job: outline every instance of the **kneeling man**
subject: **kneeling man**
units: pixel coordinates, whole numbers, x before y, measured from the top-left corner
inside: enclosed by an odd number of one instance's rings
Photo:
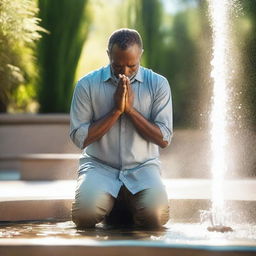
[[[170,144],[172,133],[172,101],[170,87],[165,77],[139,65],[143,49],[141,37],[137,31],[129,29],[121,29],[114,32],[109,38],[108,47],[109,65],[92,72],[80,79],[75,88],[70,111],[70,136],[72,140],[83,152],[80,160],[75,200],[72,206],[72,219],[78,228],[90,228],[103,221],[111,225],[129,225],[145,228],[159,228],[169,220],[169,210],[167,194],[161,180],[159,158],[159,147],[164,148]]]

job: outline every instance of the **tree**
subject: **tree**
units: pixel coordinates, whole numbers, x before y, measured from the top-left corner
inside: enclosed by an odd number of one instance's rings
[[[240,89],[242,93],[243,99],[242,99],[244,107],[242,109],[246,119],[247,120],[243,120],[252,127],[255,127],[256,123],[256,88],[255,84],[256,78],[256,71],[255,67],[256,63],[256,2],[252,0],[240,1],[240,3],[243,8],[243,15],[241,15],[240,20],[239,32],[237,36],[237,42],[240,42],[241,46],[242,58],[242,68],[241,73],[243,77],[240,85]]]
[[[39,96],[40,112],[68,112],[72,95],[74,84],[74,80],[76,69],[82,49],[85,40],[88,32],[89,19],[85,10],[87,4],[87,0],[78,0],[74,1],[66,0],[39,0],[39,15],[42,20],[41,26],[48,30],[48,34],[43,36],[38,45],[38,57],[40,69],[39,92]]]
[[[129,16],[128,22],[129,26],[133,27],[138,30],[142,37],[143,41],[143,46],[145,50],[143,54],[143,63],[147,66],[158,72],[162,55],[161,54],[161,48],[163,40],[163,37],[161,29],[163,26],[163,11],[162,4],[161,0],[131,0],[127,8],[128,10],[128,18]]]
[[[175,126],[194,126],[198,125],[199,114],[198,107],[198,92],[200,87],[199,65],[200,61],[197,37],[200,33],[200,24],[201,20],[198,18],[199,14],[197,1],[193,1],[193,5],[188,4],[189,1],[180,1],[183,6],[182,10],[172,14],[166,14],[163,10],[163,3],[159,0],[141,0],[137,1],[131,1],[131,6],[133,6],[134,20],[130,21],[131,26],[136,28],[142,35],[144,44],[143,63],[144,65],[165,76],[169,81],[171,86],[173,98],[174,118],[174,122]]]
[[[27,82],[31,79],[31,71],[28,63],[33,62],[33,57],[34,41],[38,40],[40,37],[39,31],[44,31],[38,24],[39,20],[36,16],[38,12],[35,1],[31,0],[0,0],[0,112],[7,112],[7,108],[20,84]]]

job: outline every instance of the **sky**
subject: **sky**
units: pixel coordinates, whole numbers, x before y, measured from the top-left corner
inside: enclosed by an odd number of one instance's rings
[[[162,3],[163,1],[165,11],[169,13],[175,13],[184,9],[188,7],[189,6],[194,6],[196,5],[196,1],[194,0],[185,1],[187,2],[183,4],[181,0],[162,0]]]

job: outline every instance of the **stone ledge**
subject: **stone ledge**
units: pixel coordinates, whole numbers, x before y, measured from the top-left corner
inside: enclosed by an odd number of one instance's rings
[[[0,157],[0,161],[8,160],[69,160],[67,159],[78,160],[81,155],[82,154],[66,153],[25,153],[23,154],[1,154]]]
[[[37,239],[33,242],[27,238],[27,242],[23,241],[26,239],[15,239],[12,243],[4,241],[0,241],[0,251],[1,255],[10,256],[16,256],[17,254],[21,256],[33,255],[42,256],[49,255],[62,256],[71,255],[82,256],[86,255],[101,256],[112,256],[116,255],[131,256],[137,255],[144,256],[156,256],[154,255],[163,256],[189,256],[193,255],[200,256],[215,256],[219,255],[228,256],[240,256],[244,255],[249,256],[255,256],[255,244],[252,245],[244,243],[244,246],[238,246],[234,243],[224,242],[228,244],[212,245],[213,244],[204,245],[198,245],[171,243],[127,240],[123,241],[106,241],[96,242],[98,241],[88,239],[88,242],[84,239],[78,242],[73,239],[55,239],[50,241],[46,238],[41,240]]]
[[[55,154],[57,153],[46,154],[42,153],[34,154],[26,153],[28,154],[5,154],[0,155],[0,178],[3,180],[9,180],[13,179],[24,180],[51,180],[72,179],[76,179],[79,160],[81,154],[71,154],[63,153]],[[12,175],[13,172],[16,175]]]
[[[138,241],[137,243],[133,241],[126,241],[122,242],[118,241],[106,242],[96,242],[92,240],[88,242],[82,240],[79,244],[67,240],[71,239],[64,239],[52,241],[48,241],[47,239],[35,242],[25,243],[22,238],[21,243],[4,244],[4,242],[1,242],[0,253],[6,256],[13,256],[17,254],[21,256],[26,255],[35,255],[39,256],[48,255],[62,256],[69,255],[84,256],[82,255],[105,256],[111,256],[115,255],[132,256],[136,255],[145,256],[156,256],[154,255],[163,256],[189,256],[193,255],[202,256],[214,256],[218,255],[229,256],[240,256],[244,255],[249,256],[255,256],[255,245],[251,247],[241,246],[222,246],[216,246],[212,245],[204,246],[194,246],[186,244],[178,246],[175,244],[169,244],[156,242]]]
[[[74,193],[76,184],[76,180],[57,180],[53,181],[0,181],[0,202],[14,200],[25,200],[46,199],[50,198],[54,199],[63,198],[69,199],[74,197]],[[167,191],[169,199],[211,199],[211,180],[205,179],[163,179],[163,181]],[[256,201],[256,179],[247,179],[243,180],[228,180],[224,181],[224,200],[249,201]]]
[[[33,200],[29,199],[16,201],[14,200],[0,202],[0,223],[4,222],[42,220],[42,221],[49,220],[64,221],[71,220],[71,210],[73,199],[53,199],[41,199]],[[201,218],[200,217],[202,211],[209,211],[211,207],[211,201],[208,199],[169,199],[170,215],[170,221],[177,223],[187,223],[200,222]],[[236,201],[232,200],[226,202],[226,206],[229,212],[233,213],[232,220],[236,223],[255,223],[256,205],[256,201]]]
[[[65,124],[69,125],[69,123],[70,119],[68,114],[0,114],[0,125],[14,125],[21,124],[19,125],[30,124],[46,124],[44,125],[53,124]]]
[[[25,181],[5,182],[0,182],[0,221],[36,220],[57,219],[69,219],[71,206],[72,202],[74,198],[76,182],[75,180],[62,181],[26,182]],[[178,222],[183,222],[200,221],[200,210],[208,210],[211,206],[210,196],[209,180],[164,180],[167,190],[170,204],[171,220]],[[234,212],[239,212],[239,216],[235,217],[241,221],[245,221],[250,222],[255,221],[256,209],[255,191],[256,187],[256,180],[250,181],[242,181],[239,185],[239,181],[233,181],[233,192],[235,188],[239,193],[239,198],[234,192],[232,197],[226,198],[227,201],[226,206]],[[228,190],[232,187],[231,185],[227,185]],[[244,190],[246,185],[248,190]],[[250,194],[254,194],[253,198]]]

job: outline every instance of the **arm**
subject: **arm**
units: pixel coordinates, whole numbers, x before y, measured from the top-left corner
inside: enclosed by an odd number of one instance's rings
[[[104,135],[106,134],[119,118],[122,114],[124,112],[125,106],[125,97],[127,90],[127,89],[123,81],[123,78],[119,77],[121,78],[118,87],[114,96],[115,101],[116,103],[116,107],[109,113],[106,116],[90,125],[88,132],[88,135],[84,141],[83,145],[83,149],[84,148],[90,144],[98,140]]]
[[[126,87],[120,82],[119,86],[118,86],[114,96],[115,106],[107,115],[93,123],[92,122],[93,118],[92,113],[92,106],[91,99],[89,91],[89,84],[85,81],[79,81],[75,89],[72,100],[70,112],[70,137],[76,146],[82,149],[88,145],[100,139],[103,135],[109,131],[109,130],[114,124],[118,119],[124,110]]]
[[[88,135],[84,141],[83,145],[83,149],[84,148],[90,144],[100,139],[103,135],[107,133],[114,124],[119,118],[122,113],[121,111],[117,109],[113,109],[111,112],[106,115],[106,116],[90,125],[88,132]]]
[[[136,128],[139,134],[146,140],[154,142],[156,144],[162,148],[165,148],[168,144],[168,142],[163,140],[163,137],[160,128],[156,125],[150,122],[142,115],[136,110],[133,107],[127,114],[130,118],[132,122]]]
[[[126,78],[127,91],[125,112],[129,117],[140,135],[146,140],[151,141],[156,144],[162,148],[164,148],[168,145],[168,141],[164,140],[163,135],[159,126],[154,123],[153,123],[148,120],[142,115],[133,107],[134,95],[128,78]]]

